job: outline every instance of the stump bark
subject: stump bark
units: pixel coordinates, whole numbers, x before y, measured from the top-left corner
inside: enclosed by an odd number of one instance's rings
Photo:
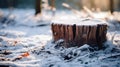
[[[80,23],[75,23],[73,22],[72,24],[66,23],[65,24],[64,21],[60,21],[58,22],[63,22],[63,23],[55,23],[53,20],[53,23],[51,25],[52,32],[53,34],[53,38],[55,42],[59,40],[59,39],[63,39],[66,44],[62,45],[68,48],[69,47],[73,47],[77,46],[79,47],[85,44],[87,44],[94,47],[95,46],[99,46],[97,47],[102,48],[103,43],[106,41],[107,25],[104,23],[99,23],[103,21],[96,21],[86,20],[84,21],[80,21]],[[95,23],[91,25],[91,21],[93,23],[94,21]],[[87,23],[89,24],[86,24]]]

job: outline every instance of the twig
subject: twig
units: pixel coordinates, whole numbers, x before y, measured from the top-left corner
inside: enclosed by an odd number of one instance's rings
[[[111,40],[113,44],[114,41],[114,37],[115,39],[116,32],[115,32],[112,37]]]
[[[62,3],[62,7],[63,6],[72,11],[76,14],[80,15],[80,11],[74,9],[69,5],[66,3]]]
[[[95,17],[92,11],[85,6],[82,8],[88,13],[90,17],[95,18]]]
[[[120,56],[120,53],[116,53],[118,54],[113,54],[109,55],[109,53],[107,56],[101,57],[100,56],[99,60],[104,60],[104,59],[113,57]]]

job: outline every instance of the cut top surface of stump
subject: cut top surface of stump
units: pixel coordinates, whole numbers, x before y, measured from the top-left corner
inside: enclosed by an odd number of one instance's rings
[[[53,20],[52,23],[57,24],[70,25],[78,25],[82,26],[80,25],[84,26],[82,25],[87,26],[91,26],[101,24],[99,25],[103,24],[102,25],[106,24],[104,25],[108,24],[104,21],[99,19],[60,19],[58,20]]]

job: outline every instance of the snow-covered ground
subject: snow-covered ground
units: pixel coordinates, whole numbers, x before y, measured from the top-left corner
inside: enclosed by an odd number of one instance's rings
[[[6,23],[0,25],[0,67],[8,66],[15,67],[120,67],[120,25],[116,23],[107,23],[109,26],[108,30],[109,29],[107,34],[108,40],[105,44],[105,48],[101,50],[96,50],[86,44],[80,47],[77,47],[65,48],[61,46],[58,46],[62,43],[52,43],[52,34],[50,25],[51,21],[53,18],[51,15],[51,13],[49,13],[46,15],[44,14],[40,17],[34,17],[34,10],[30,9],[25,10],[21,9],[14,9],[16,10],[12,11],[12,18],[15,18],[15,20],[6,25]],[[75,15],[69,12],[57,12],[56,17],[53,19],[57,19],[57,20],[62,17],[65,18],[65,14],[67,19],[74,18],[75,18]],[[10,12],[6,9],[4,9],[4,15],[10,14],[8,13]]]

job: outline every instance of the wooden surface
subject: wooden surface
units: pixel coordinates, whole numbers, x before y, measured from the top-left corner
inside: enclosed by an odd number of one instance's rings
[[[51,24],[51,25],[53,36],[53,38],[55,42],[59,40],[59,39],[63,39],[67,44],[62,45],[66,47],[71,47],[78,46],[78,47],[83,45],[85,44],[89,44],[91,46],[97,46],[101,48],[102,48],[102,44],[106,41],[107,25],[105,24],[88,25],[79,25],[75,24],[71,25],[67,24],[69,25],[65,24],[62,24],[58,23],[60,24],[54,23]]]

